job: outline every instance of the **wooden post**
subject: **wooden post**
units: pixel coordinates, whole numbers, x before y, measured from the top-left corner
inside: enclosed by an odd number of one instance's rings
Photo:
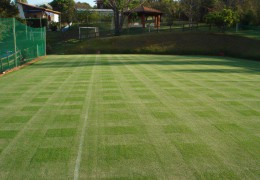
[[[161,16],[159,15],[158,14],[157,23],[158,28],[160,28],[160,26]]]
[[[157,26],[157,16],[154,16],[155,19],[154,24],[154,28],[158,27]]]
[[[144,29],[145,27],[145,15],[143,13],[142,18],[142,25]]]

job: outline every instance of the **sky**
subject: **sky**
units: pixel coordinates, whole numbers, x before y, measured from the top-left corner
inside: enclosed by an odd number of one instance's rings
[[[51,2],[53,0],[27,0],[29,4],[36,5],[47,3]],[[75,0],[75,2],[86,2],[90,4],[91,6],[95,5],[95,4],[94,0]]]

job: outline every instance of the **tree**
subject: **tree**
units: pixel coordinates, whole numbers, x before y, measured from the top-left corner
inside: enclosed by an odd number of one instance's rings
[[[201,5],[201,0],[180,0],[180,2],[181,8],[183,12],[188,18],[190,25],[191,25],[194,19],[198,19],[197,20],[199,19],[200,10],[199,12]]]
[[[51,9],[52,11],[53,7],[49,4],[46,3],[38,6],[46,9]]]
[[[90,9],[91,7],[89,4],[84,2],[85,3],[77,2],[75,5],[76,8],[86,9]]]
[[[241,4],[241,6],[239,14],[241,19],[241,23],[245,25],[258,25],[260,18],[259,14],[260,8],[260,1],[258,0],[246,0],[248,1],[243,1]]]
[[[89,20],[90,15],[91,17],[91,13],[88,9],[92,8],[91,7],[88,3],[84,3],[78,2],[75,4],[76,13],[76,17],[78,22],[82,23],[84,22],[88,22]]]
[[[219,11],[210,12],[207,16],[206,14],[206,22],[209,24],[213,24],[217,26],[223,32],[229,27],[230,27],[238,22],[239,22],[239,18],[237,13],[231,9],[229,8],[225,8]]]
[[[142,4],[139,0],[106,0],[104,1],[105,5],[109,6],[114,12],[115,31],[115,35],[120,35],[120,33],[121,33],[125,17],[124,12],[125,11],[131,9],[136,6]]]
[[[0,0],[0,5],[1,3],[0,10],[0,18],[8,18],[17,16],[19,12],[16,6],[9,0]]]
[[[258,1],[256,2],[257,12],[257,24],[260,25],[260,1]]]
[[[27,0],[15,0],[14,2],[16,3],[17,2],[28,3]]]
[[[18,14],[19,13],[17,7],[13,4],[15,3],[10,2],[10,0],[0,0],[0,18],[7,18],[16,17]],[[8,38],[11,34],[10,32],[12,27],[11,25],[7,23],[2,23],[0,20],[0,41],[1,41],[6,38]]]
[[[81,23],[89,23],[90,20],[92,20],[92,14],[96,14],[94,13],[93,13],[87,10],[77,10],[76,17],[78,22]]]
[[[181,10],[180,7],[180,3],[178,1],[170,0],[163,0],[157,1],[159,0],[148,0],[149,4],[151,7],[159,10],[164,13],[164,17],[166,17],[167,24],[171,26],[173,24],[173,20],[175,19],[179,19],[180,17]]]
[[[206,5],[210,1],[212,2],[212,5],[209,12],[215,11],[220,11],[226,8],[230,9],[236,12],[236,13],[239,17],[242,24],[249,25],[256,25],[259,23],[260,19],[260,2],[259,0],[202,0]]]
[[[69,24],[69,23],[73,21],[75,16],[75,4],[74,0],[53,0],[50,4],[53,8],[53,10],[60,11],[61,13],[61,22],[65,22]]]

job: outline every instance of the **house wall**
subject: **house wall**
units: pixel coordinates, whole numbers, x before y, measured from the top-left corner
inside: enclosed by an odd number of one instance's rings
[[[19,11],[19,16],[21,19],[25,19],[25,16],[22,5],[21,4],[17,4],[17,7]]]
[[[27,18],[28,20],[28,18],[37,19],[42,19],[46,18],[48,21],[59,22],[60,22],[60,16],[59,14],[55,14],[55,13],[42,10],[42,12],[32,12],[30,13],[26,11],[31,10],[37,10],[37,8],[27,6],[17,3],[17,5],[19,12],[19,17],[23,19]]]
[[[46,18],[46,16],[44,16],[42,12],[28,13],[25,12],[25,17],[28,18],[34,18],[39,19]]]

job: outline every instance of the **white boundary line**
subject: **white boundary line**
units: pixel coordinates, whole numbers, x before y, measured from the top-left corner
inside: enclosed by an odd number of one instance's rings
[[[91,84],[88,89],[87,96],[89,98],[86,103],[87,103],[86,113],[85,116],[82,129],[81,131],[80,140],[77,156],[76,163],[75,162],[74,176],[74,180],[78,180],[79,178],[79,172],[81,163],[82,151],[84,144],[85,136],[86,132],[86,128],[88,119],[88,114],[90,105],[89,105],[91,100],[91,96],[93,88],[94,79],[94,75],[93,73],[95,66],[94,66],[92,70],[92,73]],[[95,63],[96,65],[97,60],[97,56],[96,54]]]

